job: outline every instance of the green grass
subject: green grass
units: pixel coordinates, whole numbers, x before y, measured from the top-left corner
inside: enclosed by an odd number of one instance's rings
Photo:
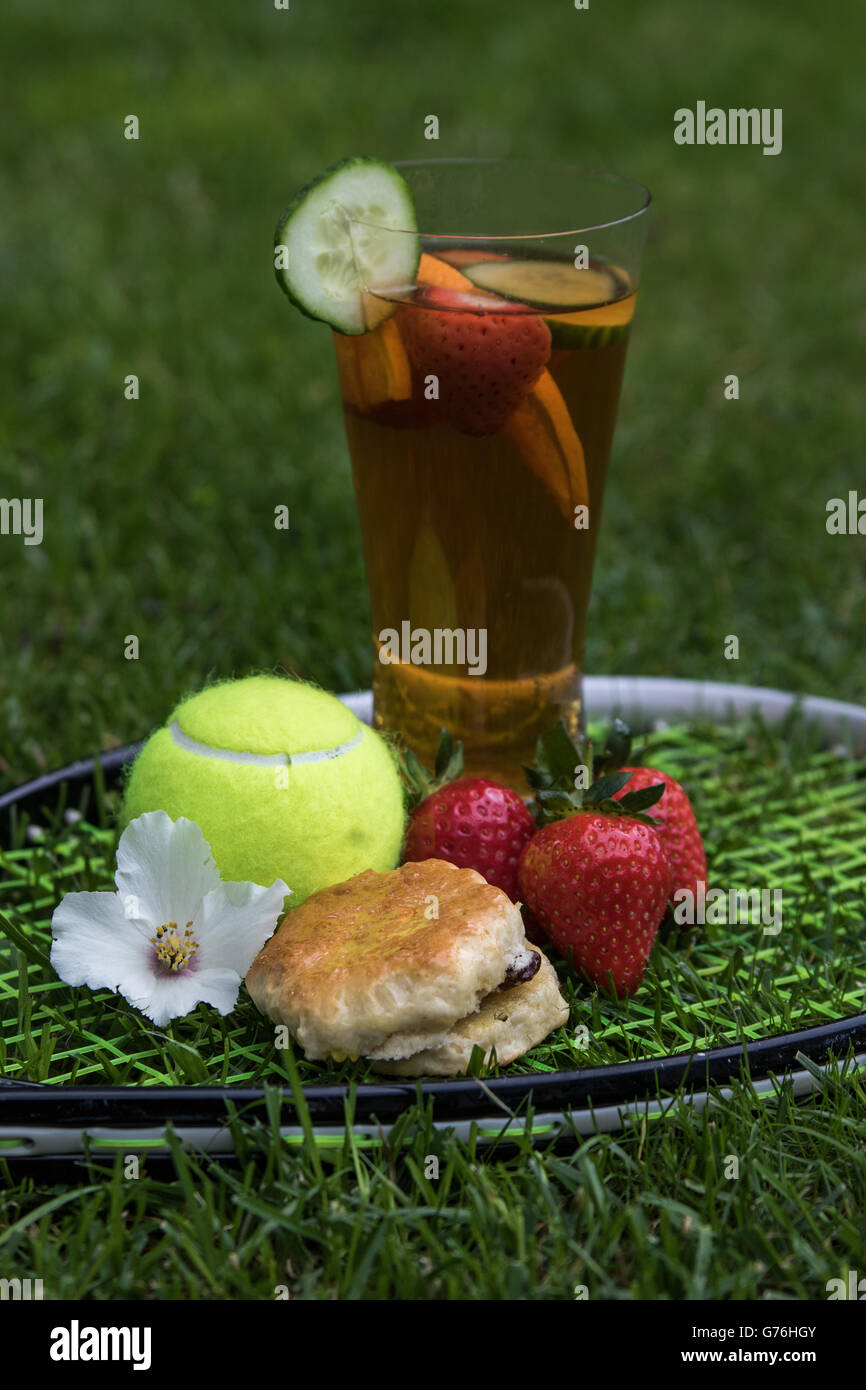
[[[684,0],[519,6],[496,0],[441,0],[435,7],[294,0],[290,12],[214,0],[205,11],[160,0],[132,10],[102,1],[9,0],[0,68],[10,118],[0,127],[0,281],[6,290],[0,350],[0,495],[44,497],[46,536],[41,548],[0,536],[0,790],[71,759],[138,738],[205,677],[279,666],[340,689],[369,685],[371,657],[360,548],[328,335],[292,313],[274,286],[269,250],[275,216],[291,192],[340,155],[544,155],[632,173],[654,189],[655,213],[617,432],[590,619],[589,670],[756,682],[860,700],[866,687],[862,538],[826,535],[825,502],[857,486],[866,402],[861,388],[864,202],[860,145],[866,93],[853,65],[866,33],[862,5],[842,0],[821,16],[806,2],[696,6]],[[570,1297],[577,1281],[599,1298],[823,1297],[826,1279],[866,1265],[863,1082],[847,1079],[794,1109],[787,1094],[756,1106],[746,1087],[705,1115],[684,1108],[642,1131],[594,1139],[568,1158],[521,1154],[488,1162],[426,1133],[423,1115],[408,1115],[405,1144],[338,1157],[319,1175],[312,1153],[288,1154],[268,1132],[247,1135],[249,1162],[238,1177],[183,1163],[179,1184],[96,1175],[58,1195],[15,1182],[0,1190],[0,1276],[44,1276],[49,1293],[91,1297],[269,1297],[285,1281],[296,1297]],[[784,108],[784,153],[774,160],[753,149],[676,148],[673,109],[697,102]],[[841,950],[817,994],[837,1006],[852,980],[862,986],[862,906],[838,904],[819,870],[803,887],[798,970],[826,960],[817,923],[830,912]],[[67,878],[48,857],[13,906],[44,914],[71,874],[106,881],[106,840],[71,836]],[[737,789],[718,760],[707,791],[720,818],[706,827],[716,861],[732,872],[761,817],[738,821]],[[710,939],[688,956],[666,943],[657,961],[685,986]],[[797,835],[780,770],[772,802],[790,855]],[[442,1176],[435,1186],[417,1179],[419,1154],[443,1142]],[[629,1032],[613,1021],[596,1045],[627,1053]],[[755,966],[771,1014],[780,980]],[[290,505],[292,530],[274,532],[273,507]],[[740,374],[740,401],[723,401],[722,378]],[[121,139],[124,115],[141,118],[139,142]],[[439,145],[424,142],[424,116],[440,116]],[[140,374],[141,400],[123,400],[123,378]],[[722,1177],[725,1153],[741,1156],[739,1180]],[[179,1080],[193,1063],[181,1048],[169,1061]],[[726,635],[740,636],[740,661],[723,659]],[[124,660],[124,638],[139,636],[140,660]],[[808,1004],[797,971],[783,989]],[[738,759],[744,781],[767,771]]]
[[[469,24],[461,0],[424,8],[297,0],[289,12],[216,0],[206,18],[164,0],[131,17],[102,0],[63,10],[50,0],[15,0],[6,7],[0,77],[16,118],[0,129],[0,283],[14,290],[0,347],[0,494],[44,496],[46,536],[41,548],[2,538],[3,610],[0,632],[0,779],[10,782],[144,733],[205,676],[279,665],[339,690],[370,685],[371,655],[361,553],[329,334],[293,312],[273,282],[272,227],[287,197],[330,161],[356,150],[390,157],[535,154],[621,169],[651,185],[656,203],[617,433],[591,613],[588,670],[741,680],[858,698],[866,686],[861,539],[825,534],[825,501],[858,484],[852,445],[866,430],[866,404],[854,366],[862,352],[863,200],[859,144],[866,98],[862,82],[844,79],[866,25],[858,0],[839,0],[817,30],[811,5],[737,0],[722,13],[681,0],[620,0],[576,13],[567,1],[529,7],[474,0]],[[698,100],[784,108],[784,152],[774,159],[751,147],[687,148],[673,145],[673,109]],[[740,373],[740,401],[723,400],[723,377]],[[126,374],[140,374],[141,400],[123,400]],[[140,117],[139,142],[121,138],[126,113]],[[424,115],[440,116],[439,143],[424,141]],[[290,506],[291,530],[274,531],[273,507]],[[724,637],[740,636],[740,661],[724,660]],[[124,660],[125,635],[139,636],[139,660]]]
[[[423,1108],[411,1108],[386,1142],[362,1150],[349,1141],[322,1161],[312,1151],[290,1149],[276,1136],[276,1121],[233,1126],[242,1166],[234,1173],[184,1155],[175,1145],[179,1180],[169,1183],[148,1175],[146,1159],[137,1179],[126,1176],[119,1156],[111,1174],[83,1169],[81,1185],[50,1196],[26,1183],[0,1195],[0,1263],[5,1277],[43,1278],[46,1298],[273,1299],[280,1288],[299,1299],[573,1299],[580,1284],[591,1299],[826,1299],[826,1281],[863,1266],[866,1160],[861,1141],[866,1092],[862,1078],[830,1075],[818,1100],[796,1107],[786,1086],[763,1105],[742,1085],[700,1114],[686,1104],[675,1106],[661,1124],[636,1123],[620,1135],[590,1137],[570,1156],[534,1151],[524,1140],[506,1160],[435,1133]],[[439,1159],[439,1178],[425,1178],[430,1155]],[[739,1159],[739,1176],[731,1174],[730,1155]]]

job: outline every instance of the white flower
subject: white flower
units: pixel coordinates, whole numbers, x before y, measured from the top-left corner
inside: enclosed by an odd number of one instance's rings
[[[204,1001],[225,1015],[234,1008],[242,980],[257,953],[272,934],[282,913],[284,897],[291,891],[281,879],[268,886],[222,881],[199,825],[183,817],[173,822],[165,812],[155,811],[138,816],[123,832],[117,850],[116,892],[77,892],[66,895],[53,914],[51,962],[61,979],[71,985],[116,989],[158,1026],[189,1012]]]

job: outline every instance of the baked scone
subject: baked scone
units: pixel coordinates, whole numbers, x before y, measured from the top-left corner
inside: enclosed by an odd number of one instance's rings
[[[429,1048],[403,1060],[374,1062],[375,1071],[395,1076],[452,1075],[466,1070],[474,1047],[478,1045],[484,1049],[485,1061],[490,1061],[494,1048],[498,1065],[506,1065],[536,1046],[553,1030],[568,1022],[569,1008],[560,991],[555,969],[545,955],[539,952],[539,970],[529,981],[510,988],[502,988],[488,995],[477,1012],[457,1022],[435,1048]]]
[[[453,1057],[462,1059],[466,1046],[448,1039],[455,1025],[477,1014],[484,1000],[507,981],[517,989],[547,961],[526,942],[520,911],[507,896],[474,871],[432,858],[383,873],[367,871],[344,883],[317,892],[292,911],[253,962],[245,981],[256,1006],[272,1020],[286,1024],[309,1059],[370,1057],[385,1066],[450,1046]],[[557,1013],[543,987],[547,972],[531,998],[548,1001],[539,1007],[538,1022]],[[538,1030],[529,1027],[526,1005],[514,1030],[515,1040]],[[529,1046],[563,1019],[558,1015]]]

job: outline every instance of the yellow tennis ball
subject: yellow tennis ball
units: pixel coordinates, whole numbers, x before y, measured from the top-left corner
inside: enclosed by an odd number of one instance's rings
[[[151,810],[164,810],[174,819],[184,816],[199,824],[223,879],[269,884],[281,877],[292,890],[291,907],[314,892],[368,869],[387,870],[397,866],[405,827],[404,790],[388,745],[335,697],[313,686],[279,676],[257,676],[217,684],[184,699],[163,727],[147,739],[126,780],[123,823]]]

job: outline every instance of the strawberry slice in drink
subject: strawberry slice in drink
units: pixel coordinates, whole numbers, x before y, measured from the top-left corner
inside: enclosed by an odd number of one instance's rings
[[[447,422],[462,433],[478,436],[497,434],[540,376],[550,356],[550,331],[540,318],[530,313],[495,313],[475,307],[473,311],[465,311],[466,297],[457,287],[424,285],[417,301],[400,311],[400,329],[413,368],[421,378],[436,377],[440,405]],[[462,277],[452,266],[450,274]]]
[[[550,330],[541,318],[527,311],[524,305],[492,300],[497,312],[475,307],[482,302],[474,285],[454,266],[424,253],[418,271],[419,291],[415,302],[400,311],[399,325],[413,369],[419,377],[436,376],[439,391],[438,406],[446,421],[461,432],[473,435],[506,434],[550,493],[564,518],[573,525],[576,506],[590,503],[584,452],[563,397],[546,366],[550,353]]]

